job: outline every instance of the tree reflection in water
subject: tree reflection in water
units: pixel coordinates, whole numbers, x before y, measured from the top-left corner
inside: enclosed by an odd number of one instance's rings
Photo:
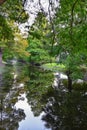
[[[58,90],[53,89],[51,86],[53,79],[53,78],[50,72],[50,75],[49,72],[45,72],[45,73],[40,71],[34,70],[35,71],[31,71],[30,76],[30,80],[28,84],[27,84],[29,92],[29,94],[27,94],[28,101],[31,106],[33,112],[35,116],[38,116],[42,111],[43,110],[45,114],[42,116],[42,120],[45,121],[45,126],[53,130],[87,130],[87,104],[87,97],[86,92],[74,91],[72,93],[68,93],[65,89],[60,87]]]
[[[87,130],[87,93],[81,92],[77,92],[73,91],[72,93],[67,93],[63,91],[59,90],[57,91],[55,91],[53,96],[48,99],[48,103],[47,103],[45,108],[44,109],[45,115],[43,115],[42,120],[44,120],[46,123],[46,127],[51,128],[53,130]]]
[[[19,129],[19,122],[26,118],[24,117],[26,116],[23,110],[24,109],[17,109],[16,110],[15,105],[18,101],[18,96],[26,92],[27,102],[29,104],[34,115],[34,117],[39,117],[39,116],[43,111],[42,118],[42,122],[44,122],[46,127],[45,128],[45,129],[56,130],[87,130],[87,94],[86,92],[72,91],[72,93],[69,93],[64,90],[66,89],[61,89],[56,90],[51,86],[53,82],[53,74],[50,72],[46,71],[44,72],[43,70],[32,67],[27,67],[22,65],[22,66],[17,67],[13,66],[7,67],[4,72],[0,73],[0,130],[6,130],[8,127],[8,130],[15,130]],[[41,127],[40,125],[38,129],[42,130]],[[23,86],[24,83],[24,88]]]
[[[27,88],[29,92],[28,94],[27,92],[27,96],[28,102],[29,103],[34,114],[34,116],[39,116],[42,112],[43,108],[47,102],[48,95],[46,95],[45,100],[45,102],[43,101],[42,96],[48,92],[46,91],[51,91],[52,89],[51,85],[53,81],[53,76],[52,72],[46,71],[41,70],[43,69],[39,69],[35,67],[33,67],[32,66],[28,69],[30,70],[29,73],[30,71],[29,75],[30,79],[27,83]]]
[[[5,68],[4,66],[4,71],[2,71],[2,73],[0,75],[0,130],[17,130],[19,126],[18,123],[21,120],[25,118],[25,115],[23,110],[21,109],[16,110],[16,108],[14,106],[18,99],[17,98],[17,97],[19,93],[18,90],[19,92],[18,84],[20,84],[20,82],[19,81],[15,82],[13,81],[15,80],[14,77],[15,71],[13,66],[6,66]]]

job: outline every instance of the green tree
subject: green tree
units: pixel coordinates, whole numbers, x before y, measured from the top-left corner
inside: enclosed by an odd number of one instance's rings
[[[24,21],[28,18],[28,14],[25,12],[24,8],[25,4],[25,0],[24,1],[20,0],[14,0],[16,1],[10,0],[5,0],[5,1],[2,5],[1,3],[0,10],[0,14],[4,16],[6,19],[6,17],[12,20],[15,20],[17,22],[22,22],[20,23],[26,22]]]
[[[86,0],[82,1],[83,0],[70,0],[72,1],[66,0],[60,0],[59,5],[59,6],[56,10],[56,14],[54,19],[54,23],[57,41],[56,49],[57,47],[56,55],[60,55],[61,59],[61,60],[66,67],[66,73],[68,77],[68,87],[71,92],[72,86],[72,80],[76,79],[77,78],[82,78],[82,73],[80,65],[86,65],[87,59],[87,53],[86,49],[87,43],[87,16],[86,18],[87,9],[86,11],[87,2]]]
[[[11,56],[13,55],[17,52],[15,52],[15,48],[13,52],[13,48],[15,44],[15,30],[19,33],[20,33],[18,29],[17,30],[17,26],[15,26],[15,22],[19,24],[20,23],[22,23],[26,21],[28,17],[28,13],[27,15],[24,9],[24,4],[26,4],[22,0],[18,1],[20,0],[11,1],[13,0],[3,0],[1,1],[0,2],[0,47],[2,48],[1,51],[4,47],[4,50],[3,50],[5,53],[3,57],[6,58],[6,54],[8,58],[9,57],[13,57]],[[19,50],[24,47],[22,46],[18,48],[20,49]],[[24,40],[22,38],[20,39]],[[25,51],[25,46],[24,49]],[[19,36],[21,37],[23,36]],[[22,50],[21,52],[23,52]],[[25,45],[25,42],[24,43]]]
[[[31,27],[29,33],[28,42],[29,40],[29,46],[28,51],[29,51],[31,55],[29,60],[32,62],[41,63],[51,62],[50,61],[50,55],[51,45],[50,30],[50,26],[46,17],[43,12],[39,12],[36,18],[34,23]]]

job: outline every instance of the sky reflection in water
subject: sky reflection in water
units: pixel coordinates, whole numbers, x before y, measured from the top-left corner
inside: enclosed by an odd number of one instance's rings
[[[18,101],[15,105],[16,109],[20,109],[19,108],[24,110],[25,115],[26,115],[25,119],[19,122],[19,126],[18,130],[49,130],[47,129],[45,128],[44,123],[45,122],[42,122],[41,118],[44,113],[43,112],[39,115],[41,116],[35,117],[34,118],[33,112],[32,114],[31,108],[27,101],[26,94],[24,93],[25,94],[21,94]],[[50,130],[52,129],[48,129]],[[21,100],[22,99],[24,100]]]

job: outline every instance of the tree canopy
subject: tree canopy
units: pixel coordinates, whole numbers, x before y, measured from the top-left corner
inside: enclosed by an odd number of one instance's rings
[[[25,50],[25,41],[23,44],[24,38],[21,38],[19,44],[19,47],[17,42],[16,44],[18,45],[16,45],[16,49],[12,49],[15,48],[15,47],[12,46],[15,46],[15,36],[16,38],[15,32],[18,32],[20,36],[21,37],[23,37],[20,32],[17,26],[19,26],[20,23],[24,23],[28,18],[29,17],[27,13],[25,12],[24,7],[24,2],[21,0],[22,1],[17,0],[13,1],[12,0],[8,0],[4,1],[1,1],[0,12],[0,47],[3,48],[4,48],[4,52],[3,54],[5,57],[4,57],[6,60],[6,57],[13,57],[11,56],[14,55],[17,53],[19,56],[18,52],[20,52],[20,56],[22,51],[23,54],[23,52],[26,53]],[[18,49],[17,48],[20,50],[21,50],[21,52],[16,50]],[[24,40],[27,42],[27,39]],[[14,50],[13,52],[11,51]],[[24,55],[26,55],[25,53]],[[15,54],[12,54],[13,53]]]
[[[65,65],[66,70],[65,72],[67,75],[70,81],[75,79],[78,78],[83,78],[84,73],[82,72],[81,67],[82,66],[87,66],[87,50],[86,52],[87,44],[87,15],[86,17],[87,11],[87,1],[85,0],[74,0],[68,1],[70,0],[64,0],[56,1],[58,4],[58,6],[54,7],[54,4],[52,0],[49,0],[48,13],[47,15],[45,11],[44,11],[41,5],[41,1],[40,0],[38,4],[40,4],[41,9],[37,15],[33,25],[29,28],[29,32],[28,41],[29,46],[26,51],[30,52],[31,56],[30,55],[29,61],[29,63],[32,57],[32,61],[37,62],[43,63],[46,62],[54,61],[55,57],[59,57],[59,61],[57,62],[60,62]],[[20,23],[25,22],[25,21],[28,17],[24,9],[25,1],[20,0],[11,1],[13,0],[5,0],[7,1],[1,0],[3,1],[0,1],[0,38],[2,43],[10,40],[14,40],[15,35],[13,27],[9,23],[13,22]],[[18,48],[20,46],[26,50],[25,45],[21,44],[21,41],[20,44],[17,44]],[[20,51],[16,48],[16,52],[17,51],[20,52],[21,48]],[[52,60],[49,59],[53,58],[52,59]]]
[[[63,61],[66,65],[67,69],[71,71],[71,76],[77,73],[80,65],[86,64],[87,56],[86,45],[87,47],[87,22],[86,11],[87,13],[86,7],[87,3],[86,1],[76,0],[68,1],[68,0],[63,1],[61,0],[59,8],[57,10],[55,21],[55,26],[57,26],[56,30],[57,34],[57,39],[58,43],[57,45],[60,49],[59,48],[60,53],[63,52],[65,52],[66,56],[65,60]],[[66,3],[68,4],[63,4]],[[80,70],[79,72],[81,72]],[[76,76],[75,77],[76,79]]]
[[[49,16],[48,23],[50,24],[45,27],[49,30],[44,37],[45,41],[47,42],[46,47],[49,48],[50,52],[49,55],[55,57],[59,57],[59,62],[63,63],[65,65],[66,69],[65,73],[66,73],[68,77],[69,85],[67,86],[71,86],[72,82],[72,80],[79,79],[77,78],[83,79],[84,75],[84,74],[81,67],[85,65],[86,67],[87,63],[87,53],[86,49],[87,43],[87,18],[86,14],[87,12],[86,5],[87,7],[87,2],[86,0],[82,1],[83,0],[70,0],[72,1],[66,0],[60,0],[59,2],[59,6],[55,8],[53,8],[53,2],[51,1],[49,1]],[[37,17],[37,21],[40,23],[39,28],[38,26],[38,22],[35,23],[39,30],[38,31],[34,29],[34,36],[33,38],[38,37],[39,37],[38,39],[39,41],[37,43],[41,42],[42,38],[43,40],[43,36],[42,31],[44,34],[44,30],[41,26],[42,23],[45,24],[44,20],[42,20]],[[50,10],[51,12],[50,8],[54,9],[55,10],[53,16],[51,15]],[[33,41],[33,39],[29,42],[32,43],[32,46],[35,45],[31,42]],[[47,41],[46,41],[46,37],[48,34],[48,38]],[[33,37],[33,34],[29,33],[32,35]],[[50,26],[50,31],[49,29]],[[40,33],[37,32],[39,31]],[[43,44],[42,42],[41,45]],[[43,47],[42,48],[43,50]]]

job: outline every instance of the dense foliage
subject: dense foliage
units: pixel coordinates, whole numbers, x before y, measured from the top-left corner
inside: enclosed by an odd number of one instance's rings
[[[80,78],[80,79],[84,78],[84,74],[82,71],[82,67],[87,65],[87,53],[86,49],[87,45],[87,15],[86,17],[87,10],[86,8],[87,4],[86,0],[85,1],[79,0],[70,0],[72,1],[66,0],[60,0],[59,2],[59,6],[55,9],[54,7],[55,12],[53,16],[50,16],[51,14],[49,11],[49,17],[48,22],[45,20],[46,18],[47,17],[42,15],[42,17],[40,12],[39,14],[41,15],[37,15],[37,19],[36,19],[34,24],[30,30],[29,39],[30,46],[29,47],[29,52],[31,53],[31,57],[32,61],[36,62],[45,61],[41,63],[53,61],[48,57],[50,57],[53,59],[57,58],[55,61],[57,60],[58,63],[62,63],[65,65],[66,69],[65,73],[67,74],[69,83],[68,85],[71,86],[72,84],[72,80],[74,80]],[[54,3],[50,3],[48,8],[53,7],[52,4]],[[46,54],[48,59],[46,61],[45,58]]]
[[[24,37],[20,34],[19,28],[18,30],[17,24],[25,22],[28,17],[28,16],[25,11],[23,6],[23,2],[18,0],[14,1],[10,0],[6,0],[2,5],[1,3],[0,10],[0,47],[3,53],[3,56],[4,60],[8,58],[12,58],[16,56],[16,54],[21,57],[22,57],[23,54],[23,58],[26,54],[25,54],[26,52],[25,51],[27,47],[27,46],[26,44],[25,46],[25,41],[27,45],[27,41],[27,40],[23,38]],[[14,40],[17,39],[17,38],[16,33],[19,33],[19,34],[21,38],[19,38],[18,40]],[[19,53],[20,51],[20,55]]]
[[[51,58],[50,53],[51,55],[50,51],[51,53],[51,43],[50,30],[50,26],[46,17],[43,12],[42,12],[38,13],[38,14],[33,25],[31,27],[29,33],[28,42],[29,40],[29,46],[28,51],[29,51],[31,55],[29,59],[29,61],[35,63],[35,62],[38,63],[45,63],[50,62]]]
[[[55,21],[54,24],[56,32],[57,43],[56,47],[58,48],[58,53],[56,54],[61,56],[63,64],[65,64],[66,68],[66,73],[68,76],[69,80],[78,78],[82,78],[82,74],[83,74],[81,70],[81,66],[86,65],[87,61],[87,53],[86,49],[87,43],[87,16],[86,18],[87,9],[86,11],[87,1],[75,0],[70,1],[68,0],[61,0],[60,3],[60,4],[56,11]],[[63,59],[62,55],[65,55]],[[69,86],[71,84],[70,82]]]
[[[24,22],[28,16],[25,12],[24,7],[24,1],[15,0],[15,1],[8,0],[5,2],[0,7],[0,36],[1,42],[0,46],[11,47],[14,53],[11,54],[12,56],[16,54],[20,57],[24,56],[26,60],[26,56],[28,56],[28,51],[30,53],[29,62],[40,64],[43,63],[47,63],[57,61],[57,63],[61,62],[65,66],[66,70],[65,73],[67,74],[69,83],[68,85],[71,86],[72,82],[72,80],[74,80],[78,78],[84,78],[84,74],[82,70],[82,66],[86,68],[87,62],[87,53],[86,49],[87,45],[87,15],[86,17],[87,9],[87,1],[85,0],[84,1],[80,0],[70,0],[72,1],[66,0],[62,0],[58,1],[58,6],[55,8],[52,0],[49,0],[48,15],[46,14],[42,8],[41,9],[39,13],[37,13],[37,15],[33,25],[29,28],[28,45],[26,41],[21,38],[23,37],[19,36],[17,37],[21,37],[19,41],[13,39],[17,38],[16,37],[14,29],[14,22],[16,21],[17,23]],[[5,49],[5,55],[8,55],[11,51]],[[51,15],[51,10],[53,13],[53,15]],[[11,22],[13,22],[13,25],[11,25]],[[14,43],[14,47],[12,44],[10,43]],[[40,2],[39,0],[39,4],[41,4]],[[20,33],[19,30],[18,33]]]

